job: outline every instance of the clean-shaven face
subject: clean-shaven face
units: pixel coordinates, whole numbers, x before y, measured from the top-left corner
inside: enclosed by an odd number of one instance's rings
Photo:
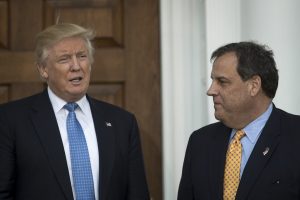
[[[58,42],[48,49],[48,56],[45,65],[42,67],[40,67],[40,72],[42,76],[46,79],[48,85],[55,94],[61,98],[68,102],[73,102],[78,100],[83,97],[86,93],[89,85],[91,69],[91,62],[88,55],[88,50],[85,42],[83,38],[79,37],[72,37],[70,38],[65,38]]]
[[[237,69],[238,61],[235,53],[231,52],[230,53],[226,53],[215,60],[213,64],[211,75],[212,82],[210,87],[207,92],[207,96],[212,96],[213,98],[215,113],[215,118],[221,121],[227,125],[240,120],[239,118],[252,109],[251,98],[250,91],[248,85],[248,81],[243,81],[239,75]]]

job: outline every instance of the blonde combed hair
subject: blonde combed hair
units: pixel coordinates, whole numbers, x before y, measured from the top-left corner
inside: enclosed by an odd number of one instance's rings
[[[48,56],[48,50],[55,44],[63,39],[73,37],[79,37],[83,38],[86,43],[86,44],[88,51],[88,55],[91,62],[92,63],[93,63],[93,59],[94,49],[91,42],[95,35],[93,30],[84,28],[78,25],[69,23],[59,23],[61,24],[56,24],[49,27],[44,30],[38,34],[37,33],[36,40],[36,46],[35,50],[36,56],[36,63],[40,66],[44,65],[46,60]]]

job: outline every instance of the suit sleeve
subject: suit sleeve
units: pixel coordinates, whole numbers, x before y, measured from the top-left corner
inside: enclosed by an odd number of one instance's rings
[[[129,182],[128,195],[127,199],[130,200],[150,200],[149,195],[144,168],[143,158],[139,134],[138,126],[135,117],[132,118],[132,123],[130,137],[129,159]]]
[[[10,129],[9,128],[8,124],[5,119],[3,110],[0,107],[0,199],[3,200],[12,200],[13,198],[13,194],[15,174],[14,175],[15,170],[14,165],[15,167],[14,145],[14,140]]]
[[[177,200],[193,200],[194,198],[193,193],[193,189],[191,171],[191,163],[192,147],[191,136],[190,138],[187,147],[183,167],[182,174],[179,187]]]

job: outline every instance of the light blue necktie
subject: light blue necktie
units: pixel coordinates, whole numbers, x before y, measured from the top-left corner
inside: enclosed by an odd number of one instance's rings
[[[93,179],[90,161],[88,150],[85,138],[84,133],[81,126],[76,117],[75,111],[79,106],[75,103],[68,103],[63,107],[69,111],[67,118],[67,130],[69,142],[70,155],[71,159],[72,171],[73,180],[75,191],[76,196],[76,200],[95,200],[94,190]]]

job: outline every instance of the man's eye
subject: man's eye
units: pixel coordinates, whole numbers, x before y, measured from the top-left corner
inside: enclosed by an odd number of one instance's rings
[[[88,56],[84,54],[82,54],[78,56],[80,57],[78,58],[86,58]]]
[[[59,59],[58,62],[63,63],[63,62],[67,62],[68,60],[68,58],[67,57],[63,57]]]
[[[218,80],[219,84],[223,85],[229,82],[225,80],[219,80],[219,82]]]

